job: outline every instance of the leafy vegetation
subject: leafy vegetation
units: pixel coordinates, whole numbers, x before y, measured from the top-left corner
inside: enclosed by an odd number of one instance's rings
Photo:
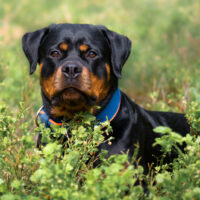
[[[106,131],[108,135],[112,131],[108,121],[100,125],[95,122],[95,118],[89,114],[78,114],[75,119],[61,127],[44,128],[43,123],[34,131],[30,131],[27,122],[23,122],[25,110],[22,103],[21,108],[15,117],[4,105],[0,109],[0,139],[1,143],[0,152],[0,194],[2,200],[19,199],[68,199],[72,200],[79,199],[107,199],[111,200],[122,199],[126,200],[137,199],[199,199],[200,193],[200,159],[199,161],[200,149],[199,144],[200,140],[200,136],[188,135],[182,138],[179,134],[172,132],[170,128],[162,127],[156,127],[155,132],[162,133],[164,137],[158,138],[153,145],[161,145],[164,156],[171,153],[171,149],[175,149],[178,153],[178,158],[172,163],[158,166],[146,176],[144,176],[142,167],[134,164],[137,163],[137,150],[130,163],[127,154],[116,155],[106,158],[107,152],[103,151],[97,158],[98,145],[104,141],[103,132]],[[35,143],[33,139],[39,131],[43,134],[43,140],[47,145],[43,147],[39,150],[35,148]],[[93,168],[93,165],[98,157],[103,161],[99,167]],[[185,144],[185,154],[180,150],[178,144]],[[67,142],[62,143],[64,137],[68,138]],[[200,116],[193,121],[200,120]],[[108,142],[113,142],[111,137]],[[66,126],[69,127],[66,132]]]
[[[41,1],[37,0],[30,1],[0,0],[0,119],[0,193],[1,199],[71,199],[114,199],[152,199],[156,200],[171,199],[200,199],[200,149],[199,145],[200,139],[199,135],[200,129],[200,86],[199,82],[200,68],[200,52],[199,48],[200,42],[200,17],[199,13],[200,7],[200,0],[150,0],[135,1],[115,0],[96,0],[92,1],[80,0]],[[41,105],[38,71],[30,77],[27,62],[21,48],[21,37],[25,32],[34,30],[53,23],[60,23],[62,22],[102,24],[113,30],[128,36],[133,41],[133,51],[124,68],[120,87],[139,104],[146,108],[153,110],[185,112],[191,127],[191,134],[183,138],[170,130],[160,126],[154,131],[163,133],[163,137],[157,140],[154,145],[159,144],[163,147],[164,156],[169,153],[172,147],[178,151],[178,158],[171,164],[158,166],[145,177],[142,172],[143,168],[134,166],[132,162],[137,162],[135,154],[130,164],[126,155],[115,155],[106,160],[106,152],[102,152],[101,156],[102,164],[97,168],[92,168],[95,161],[94,154],[97,150],[98,145],[103,139],[101,127],[96,125],[93,116],[80,114],[76,117],[81,119],[80,123],[70,122],[70,132],[71,136],[66,145],[70,148],[64,150],[58,140],[52,141],[49,135],[50,130],[41,126],[35,130],[34,125],[35,112]],[[36,135],[39,130],[45,135],[44,139],[48,144],[40,151],[35,148]],[[66,134],[66,129],[54,127],[55,137],[60,137],[60,134]],[[177,142],[185,144],[185,153],[180,152]],[[105,126],[110,130],[110,125],[106,122]],[[150,194],[144,190],[144,183]]]

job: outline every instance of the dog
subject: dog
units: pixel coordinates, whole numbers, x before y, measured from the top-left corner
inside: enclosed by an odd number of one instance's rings
[[[148,172],[149,164],[156,163],[158,158],[162,155],[159,146],[151,147],[155,139],[161,135],[154,133],[153,129],[158,126],[166,126],[183,136],[191,131],[184,114],[154,111],[147,111],[135,103],[124,93],[118,87],[118,80],[121,76],[122,67],[128,58],[131,51],[131,42],[129,38],[108,29],[104,26],[100,25],[78,24],[54,24],[36,31],[27,33],[22,37],[22,44],[24,52],[30,64],[30,75],[36,70],[37,63],[40,65],[40,74],[41,92],[43,103],[43,107],[40,111],[41,117],[47,127],[52,123],[60,125],[60,119],[64,117],[70,120],[77,113],[81,111],[90,111],[97,119],[102,122],[108,119],[112,127],[113,131],[110,136],[114,137],[111,145],[104,143],[99,146],[99,150],[104,149],[108,150],[108,156],[124,152],[128,152],[129,157],[132,158],[137,143],[139,147],[138,157],[140,157],[140,163],[144,169],[144,173]],[[38,140],[38,146],[41,142],[41,135]],[[100,110],[96,109],[96,105],[100,106]],[[169,162],[171,158],[166,161]]]

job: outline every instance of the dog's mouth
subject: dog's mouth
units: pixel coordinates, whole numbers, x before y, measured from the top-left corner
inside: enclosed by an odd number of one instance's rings
[[[75,87],[70,87],[66,88],[61,91],[54,96],[52,98],[52,103],[55,105],[62,103],[60,102],[67,104],[71,106],[77,106],[77,104],[88,104],[86,105],[91,106],[95,105],[96,101],[97,98],[95,97],[88,96],[86,93],[80,90]]]
[[[63,98],[67,100],[77,100],[85,96],[81,91],[75,88],[71,87],[65,89],[59,94],[62,95]]]

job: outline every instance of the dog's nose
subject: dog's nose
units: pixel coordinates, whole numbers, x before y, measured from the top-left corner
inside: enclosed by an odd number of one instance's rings
[[[62,71],[67,78],[77,78],[82,71],[82,67],[75,63],[67,63],[69,64],[65,64],[62,68]]]

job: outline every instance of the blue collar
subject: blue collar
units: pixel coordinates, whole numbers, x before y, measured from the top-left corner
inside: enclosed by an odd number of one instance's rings
[[[118,112],[119,108],[120,108],[121,98],[121,94],[119,88],[117,88],[117,89],[114,93],[111,99],[104,109],[96,116],[96,119],[101,122],[105,122],[107,119],[111,122],[114,118]]]
[[[114,119],[118,112],[120,107],[121,99],[121,93],[118,87],[117,89],[114,93],[111,99],[104,109],[96,116],[96,120],[101,122],[102,123],[106,121],[107,119],[111,122]],[[63,118],[54,118],[47,115],[46,109],[42,106],[37,113],[36,122],[37,124],[37,120],[39,116],[41,123],[44,123],[45,125],[45,127],[50,127],[50,125],[57,125],[62,126],[62,122]]]

